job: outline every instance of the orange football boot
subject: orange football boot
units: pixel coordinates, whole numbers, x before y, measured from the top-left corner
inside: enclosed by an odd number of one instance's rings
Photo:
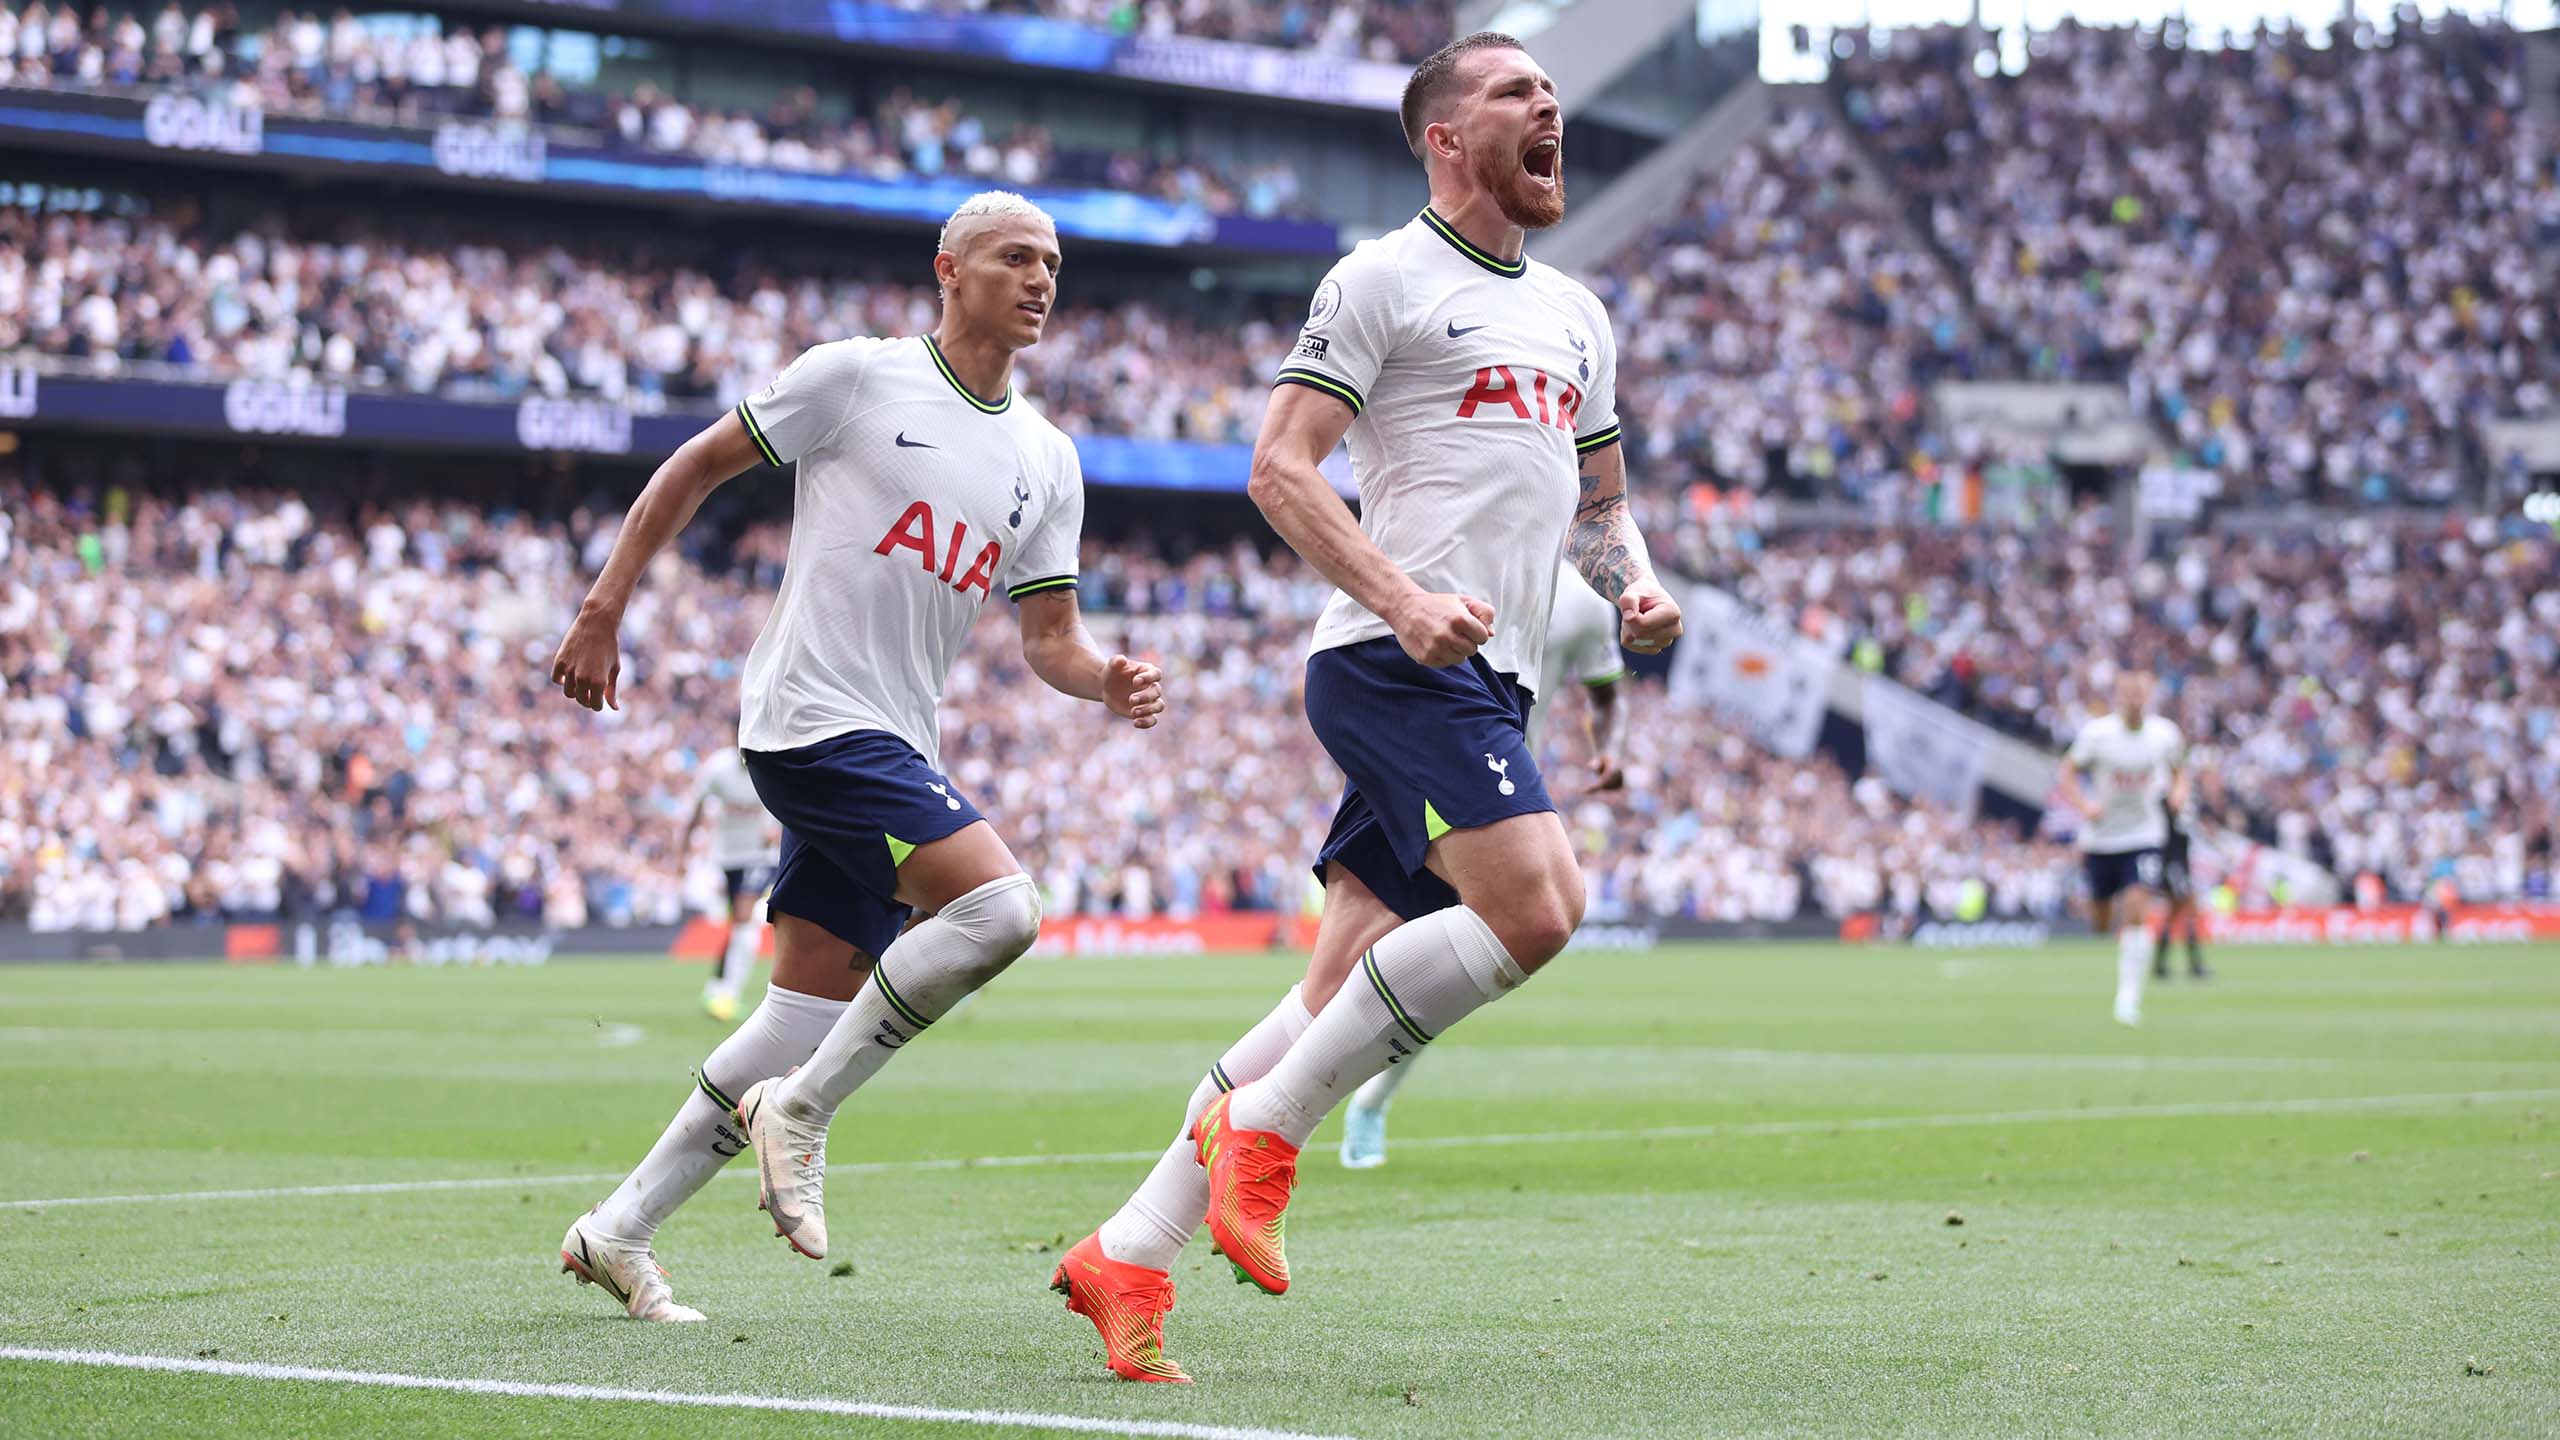
[[[1237,1129],[1231,1125],[1229,1114],[1234,1091],[1219,1096],[1204,1112],[1193,1130],[1198,1157],[1210,1180],[1207,1225],[1215,1248],[1234,1265],[1240,1283],[1249,1281],[1272,1295],[1285,1294],[1290,1281],[1283,1243],[1284,1214],[1294,1187],[1298,1149],[1275,1132]]]
[[[1192,1378],[1163,1354],[1163,1319],[1175,1304],[1175,1288],[1168,1273],[1108,1258],[1102,1249],[1097,1232],[1074,1245],[1066,1254],[1053,1275],[1051,1289],[1066,1296],[1066,1309],[1093,1322],[1105,1343],[1108,1368],[1126,1380],[1160,1383],[1191,1383]]]

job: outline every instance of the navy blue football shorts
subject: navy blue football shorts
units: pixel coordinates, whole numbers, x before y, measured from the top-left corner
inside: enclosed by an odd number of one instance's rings
[[[1496,672],[1480,655],[1458,665],[1431,669],[1413,660],[1391,636],[1315,652],[1308,662],[1304,699],[1312,730],[1349,781],[1315,868],[1321,880],[1329,862],[1339,861],[1399,916],[1412,920],[1459,903],[1453,888],[1424,867],[1429,845],[1447,832],[1484,826],[1513,816],[1554,810],[1527,740],[1532,695],[1515,677]]]
[[[2156,892],[2163,891],[2163,858],[2160,848],[2145,847],[2123,852],[2089,852],[2084,855],[2084,868],[2093,899],[2102,902],[2111,901],[2126,890],[2138,887]]]
[[[972,803],[904,741],[884,731],[861,730],[789,751],[742,751],[759,799],[783,826],[780,856],[768,905],[770,913],[809,920],[876,959],[904,929],[910,909],[896,900],[897,869],[915,848],[947,836],[983,818]]]

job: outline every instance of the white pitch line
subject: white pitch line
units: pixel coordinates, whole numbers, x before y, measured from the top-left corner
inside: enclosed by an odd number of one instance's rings
[[[1721,1138],[1743,1138],[2124,1119],[2166,1119],[2226,1116],[2338,1113],[2560,1099],[2560,1088],[2047,1108],[2001,1112],[1971,1112],[1707,1124],[1679,1126],[1418,1137],[1396,1140],[1397,1148],[1431,1149]],[[30,1209],[168,1202],[269,1199],[609,1184],[625,1178],[621,1173],[596,1172],[9,1200],[0,1200],[0,1206]],[[857,1162],[829,1166],[829,1174],[889,1174],[1134,1162],[1157,1159],[1161,1149]],[[752,1167],[732,1168],[722,1176],[752,1176]]]
[[[318,1382],[506,1397],[621,1402],[738,1410],[808,1413],[887,1420],[989,1427],[1037,1428],[1126,1437],[1160,1437],[1164,1440],[1351,1440],[1273,1429],[1187,1422],[1108,1418],[1036,1412],[962,1409],[821,1398],[653,1390],[559,1383],[538,1383],[158,1356],[84,1349],[42,1349],[0,1345],[0,1360],[219,1376],[270,1381]]]

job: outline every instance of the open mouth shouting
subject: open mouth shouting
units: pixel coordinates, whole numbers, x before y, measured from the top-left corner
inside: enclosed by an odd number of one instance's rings
[[[1521,168],[1526,177],[1541,190],[1554,190],[1560,183],[1561,155],[1561,141],[1558,135],[1543,135],[1532,139],[1523,152]]]

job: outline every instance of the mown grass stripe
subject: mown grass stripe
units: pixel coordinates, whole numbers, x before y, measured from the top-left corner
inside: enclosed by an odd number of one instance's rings
[[[2560,1100],[2560,1088],[2068,1107],[2026,1110],[1704,1123],[1693,1125],[1397,1137],[1398,1150],[1768,1137],[2127,1120],[2131,1121],[2266,1115],[2360,1113]],[[0,1206],[34,1208],[314,1197],[608,1184],[624,1179],[620,1171],[567,1174],[462,1178],[312,1186],[125,1194],[0,1201]],[[937,1158],[833,1164],[829,1174],[878,1174],[1152,1161],[1163,1153],[1161,1146],[1146,1150]],[[752,1167],[736,1167],[714,1178],[753,1178]]]

